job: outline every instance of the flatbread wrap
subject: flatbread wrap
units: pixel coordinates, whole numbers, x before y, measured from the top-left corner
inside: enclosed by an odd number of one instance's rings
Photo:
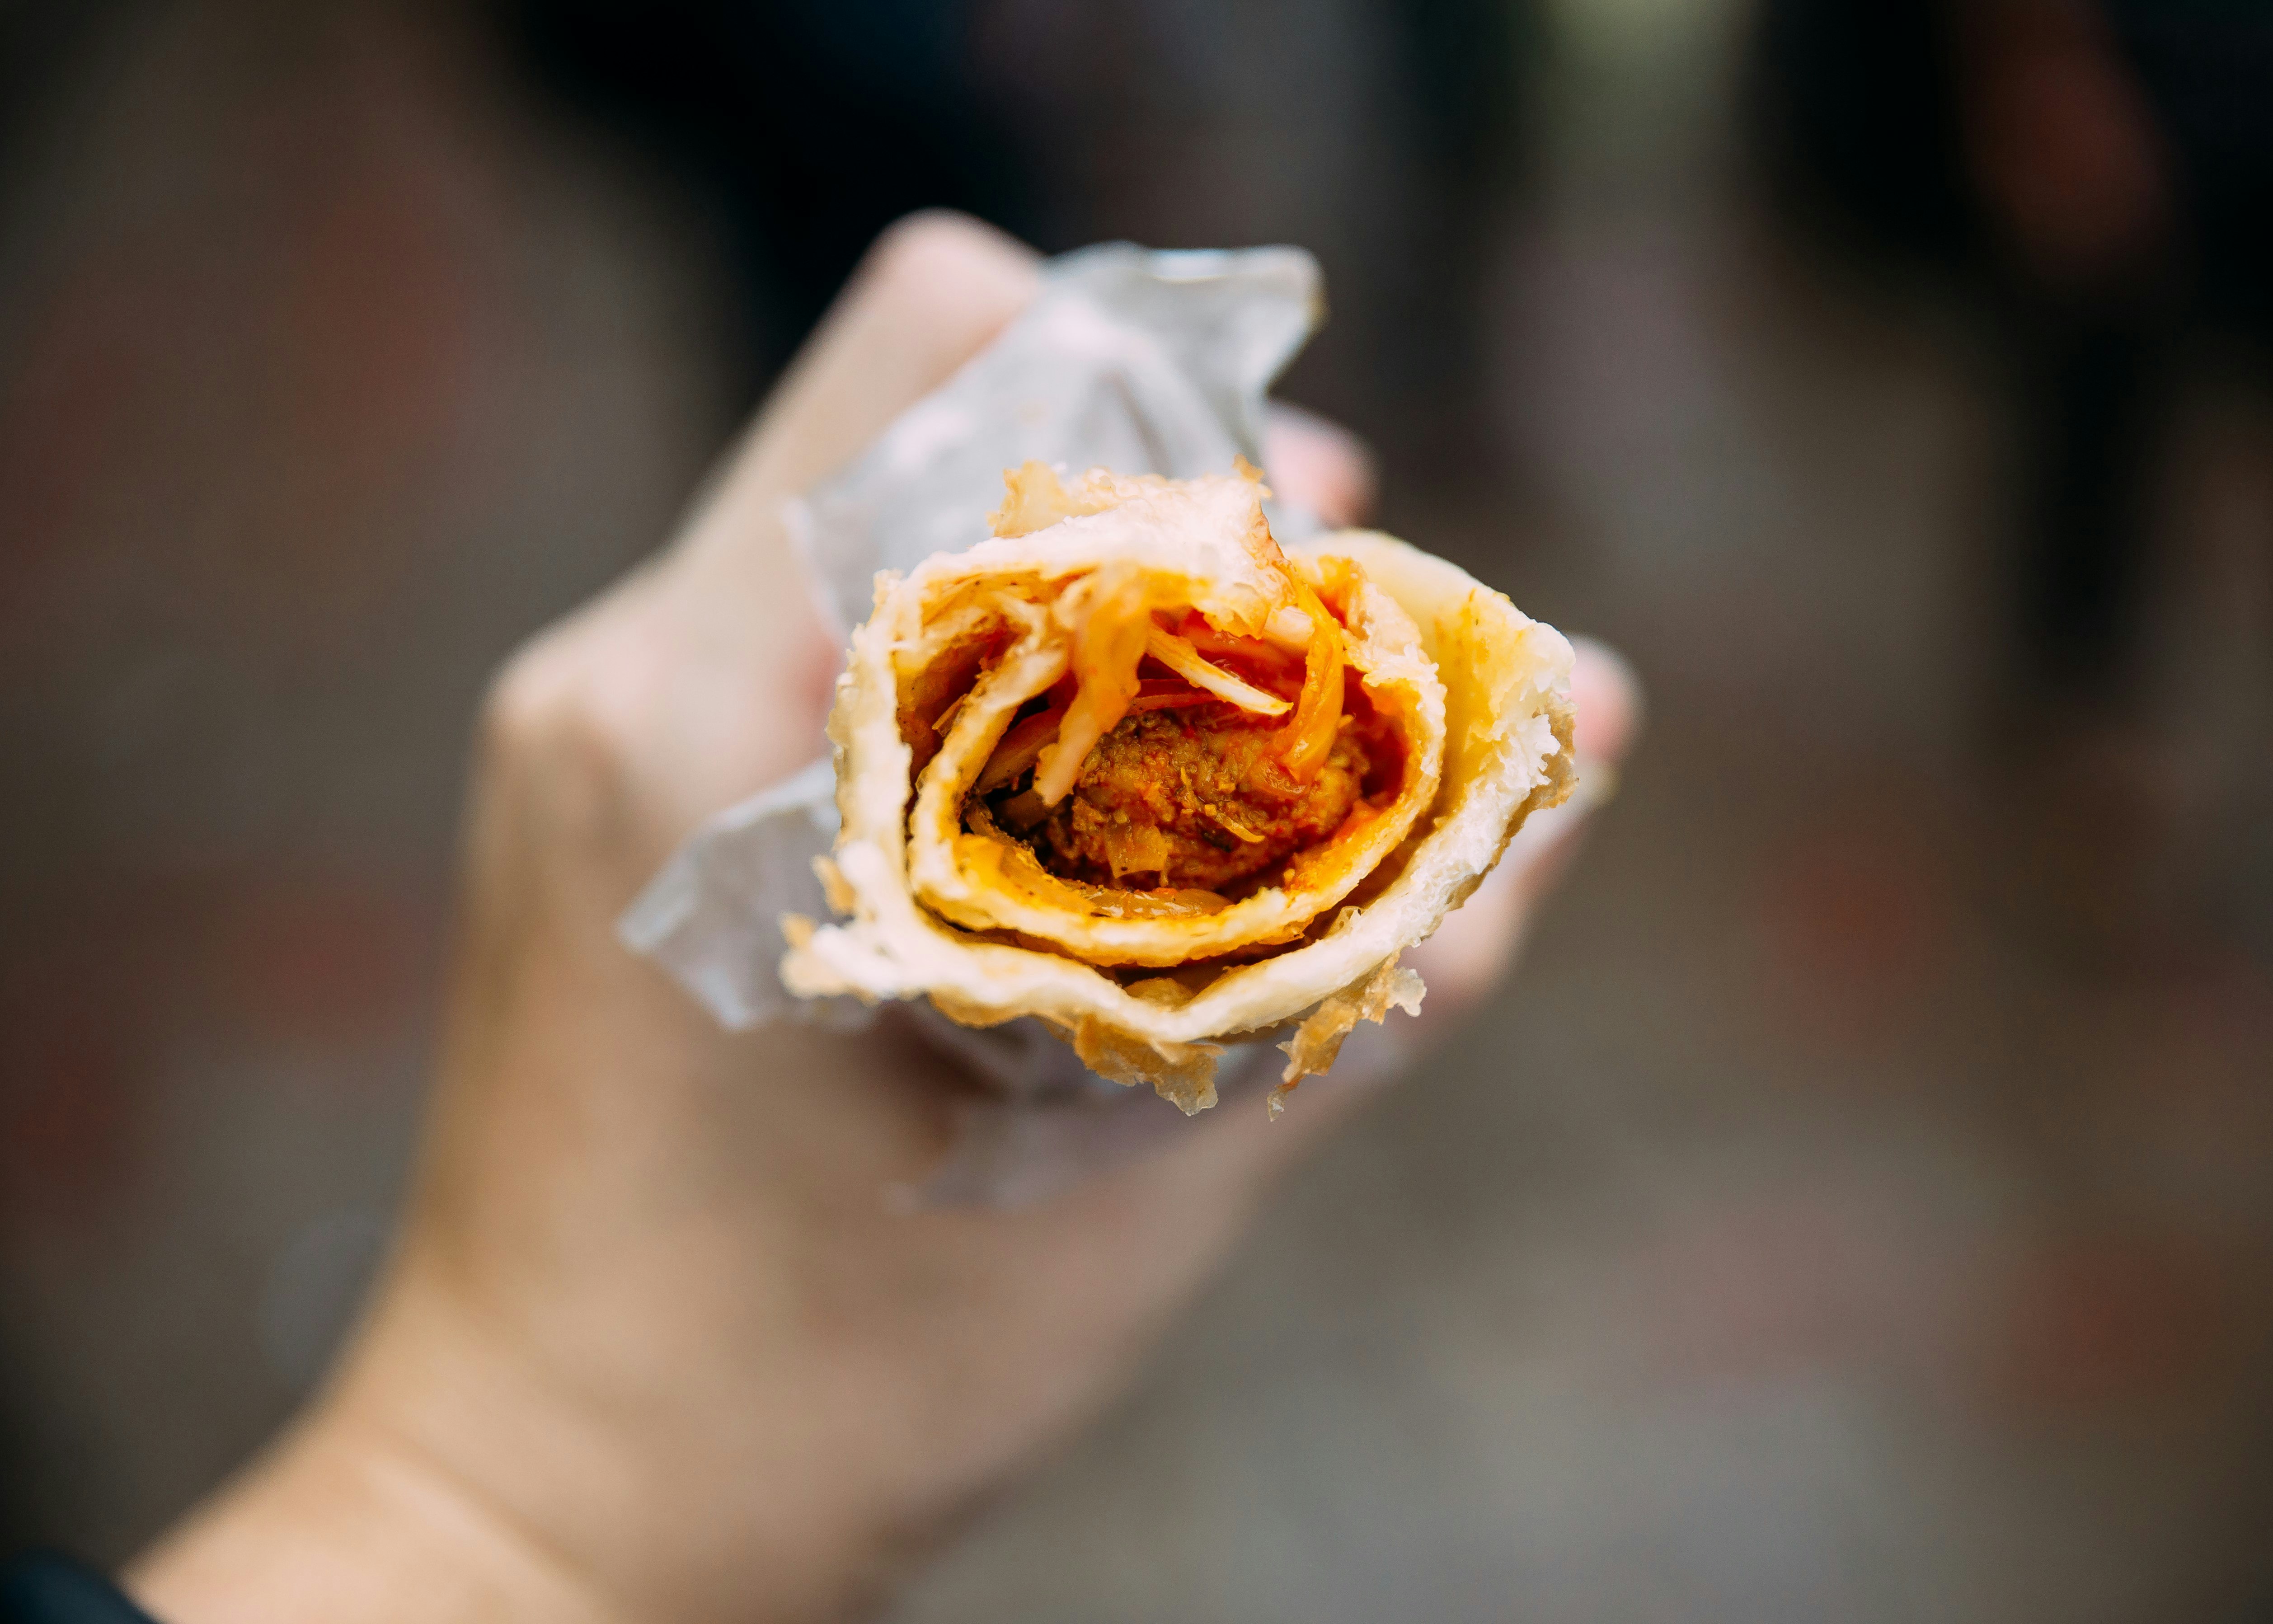
[[[1398,962],[1476,887],[1528,813],[1564,800],[1573,782],[1569,643],[1455,566],[1376,532],[1339,532],[1287,550],[1272,536],[1254,469],[1181,481],[1093,470],[1074,480],[1031,463],[1009,473],[991,540],[876,580],[874,613],[854,633],[830,719],[842,832],[821,873],[837,921],[789,917],[783,984],[799,997],[926,998],[954,1022],[981,1028],[1031,1015],[1061,1032],[1092,1071],[1121,1083],[1149,1082],[1189,1112],[1213,1104],[1216,1064],[1227,1044],[1280,1036],[1288,1059],[1272,1106],[1303,1076],[1325,1072],[1355,1021],[1420,1007],[1421,981]]]

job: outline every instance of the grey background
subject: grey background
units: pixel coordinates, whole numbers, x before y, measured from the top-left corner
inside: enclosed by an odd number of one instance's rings
[[[978,8],[1009,106],[1044,135],[1054,229],[1169,244],[1300,241],[1322,257],[1337,318],[1289,386],[1384,445],[1388,526],[1486,574],[1534,613],[1629,649],[1650,688],[1648,735],[1506,996],[1287,1187],[1254,1239],[1106,1425],[1002,1504],[904,1603],[905,1619],[2216,1620],[2269,1605],[2269,1239],[2273,1239],[2273,873],[2266,842],[2273,418],[2205,353],[2157,508],[2183,569],[2157,621],[2160,730],[2142,748],[2169,819],[2147,853],[2169,909],[2096,917],[2106,830],[1984,757],[1973,722],[1999,629],[1985,580],[2008,418],[1973,318],[1927,295],[1857,286],[1775,227],[1732,134],[1744,11],[1728,0],[1562,0],[1543,9],[1508,186],[1447,198],[1385,72],[1369,8],[1111,0],[1082,25],[1136,43],[1096,92],[1084,35],[1039,5]],[[750,322],[701,200],[625,146],[529,90],[469,22],[435,9],[183,0],[112,9],[15,117],[0,204],[0,1533],[121,1558],[238,1461],[289,1411],[343,1322],[401,1184],[427,1054],[467,722],[484,675],[513,644],[654,547],[739,415]],[[1398,340],[1426,307],[1458,359],[1439,378]]]

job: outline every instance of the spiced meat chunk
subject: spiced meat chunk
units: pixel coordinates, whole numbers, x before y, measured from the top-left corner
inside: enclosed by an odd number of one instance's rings
[[[1089,752],[1072,792],[1034,832],[1036,849],[1046,867],[1064,878],[1126,887],[1164,887],[1224,891],[1333,834],[1362,797],[1369,765],[1364,748],[1347,727],[1339,736],[1325,763],[1307,785],[1295,781],[1281,763],[1285,740],[1278,727],[1222,705],[1143,712],[1125,717]]]

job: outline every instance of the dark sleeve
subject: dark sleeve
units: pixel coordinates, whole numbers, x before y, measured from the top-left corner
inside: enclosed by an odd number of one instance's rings
[[[108,1581],[76,1563],[51,1553],[35,1553],[0,1568],[0,1624],[155,1624],[152,1619]]]

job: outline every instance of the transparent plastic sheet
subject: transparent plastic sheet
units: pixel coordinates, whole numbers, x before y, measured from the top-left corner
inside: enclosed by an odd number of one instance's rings
[[[1007,469],[1028,461],[1183,477],[1227,471],[1235,454],[1260,465],[1266,388],[1313,331],[1322,310],[1317,265],[1298,248],[1163,253],[1110,243],[1050,261],[1035,303],[942,387],[908,409],[855,462],[792,505],[787,519],[825,607],[842,632],[866,617],[878,570],[906,571],[936,552],[961,550],[986,538]],[[850,999],[798,1000],[781,987],[782,915],[829,916],[813,860],[829,852],[837,827],[833,772],[826,758],[706,823],[673,857],[619,923],[625,944],[664,967],[727,1028],[742,1030],[786,1018],[851,1030],[878,1016]],[[964,1029],[920,1003],[893,1010],[990,1086],[994,1098],[968,1109],[946,1161],[911,1198],[916,1204],[1025,1204],[1145,1154],[1190,1125],[1169,1102],[1091,1074],[1061,1040],[1029,1018],[985,1031]],[[1227,1053],[1217,1084],[1222,1105],[1257,1109],[1279,1067],[1275,1047],[1254,1042]],[[1388,1047],[1353,1037],[1338,1074],[1392,1068]],[[1293,504],[1272,502],[1269,517],[1282,539],[1314,534],[1316,519]]]

